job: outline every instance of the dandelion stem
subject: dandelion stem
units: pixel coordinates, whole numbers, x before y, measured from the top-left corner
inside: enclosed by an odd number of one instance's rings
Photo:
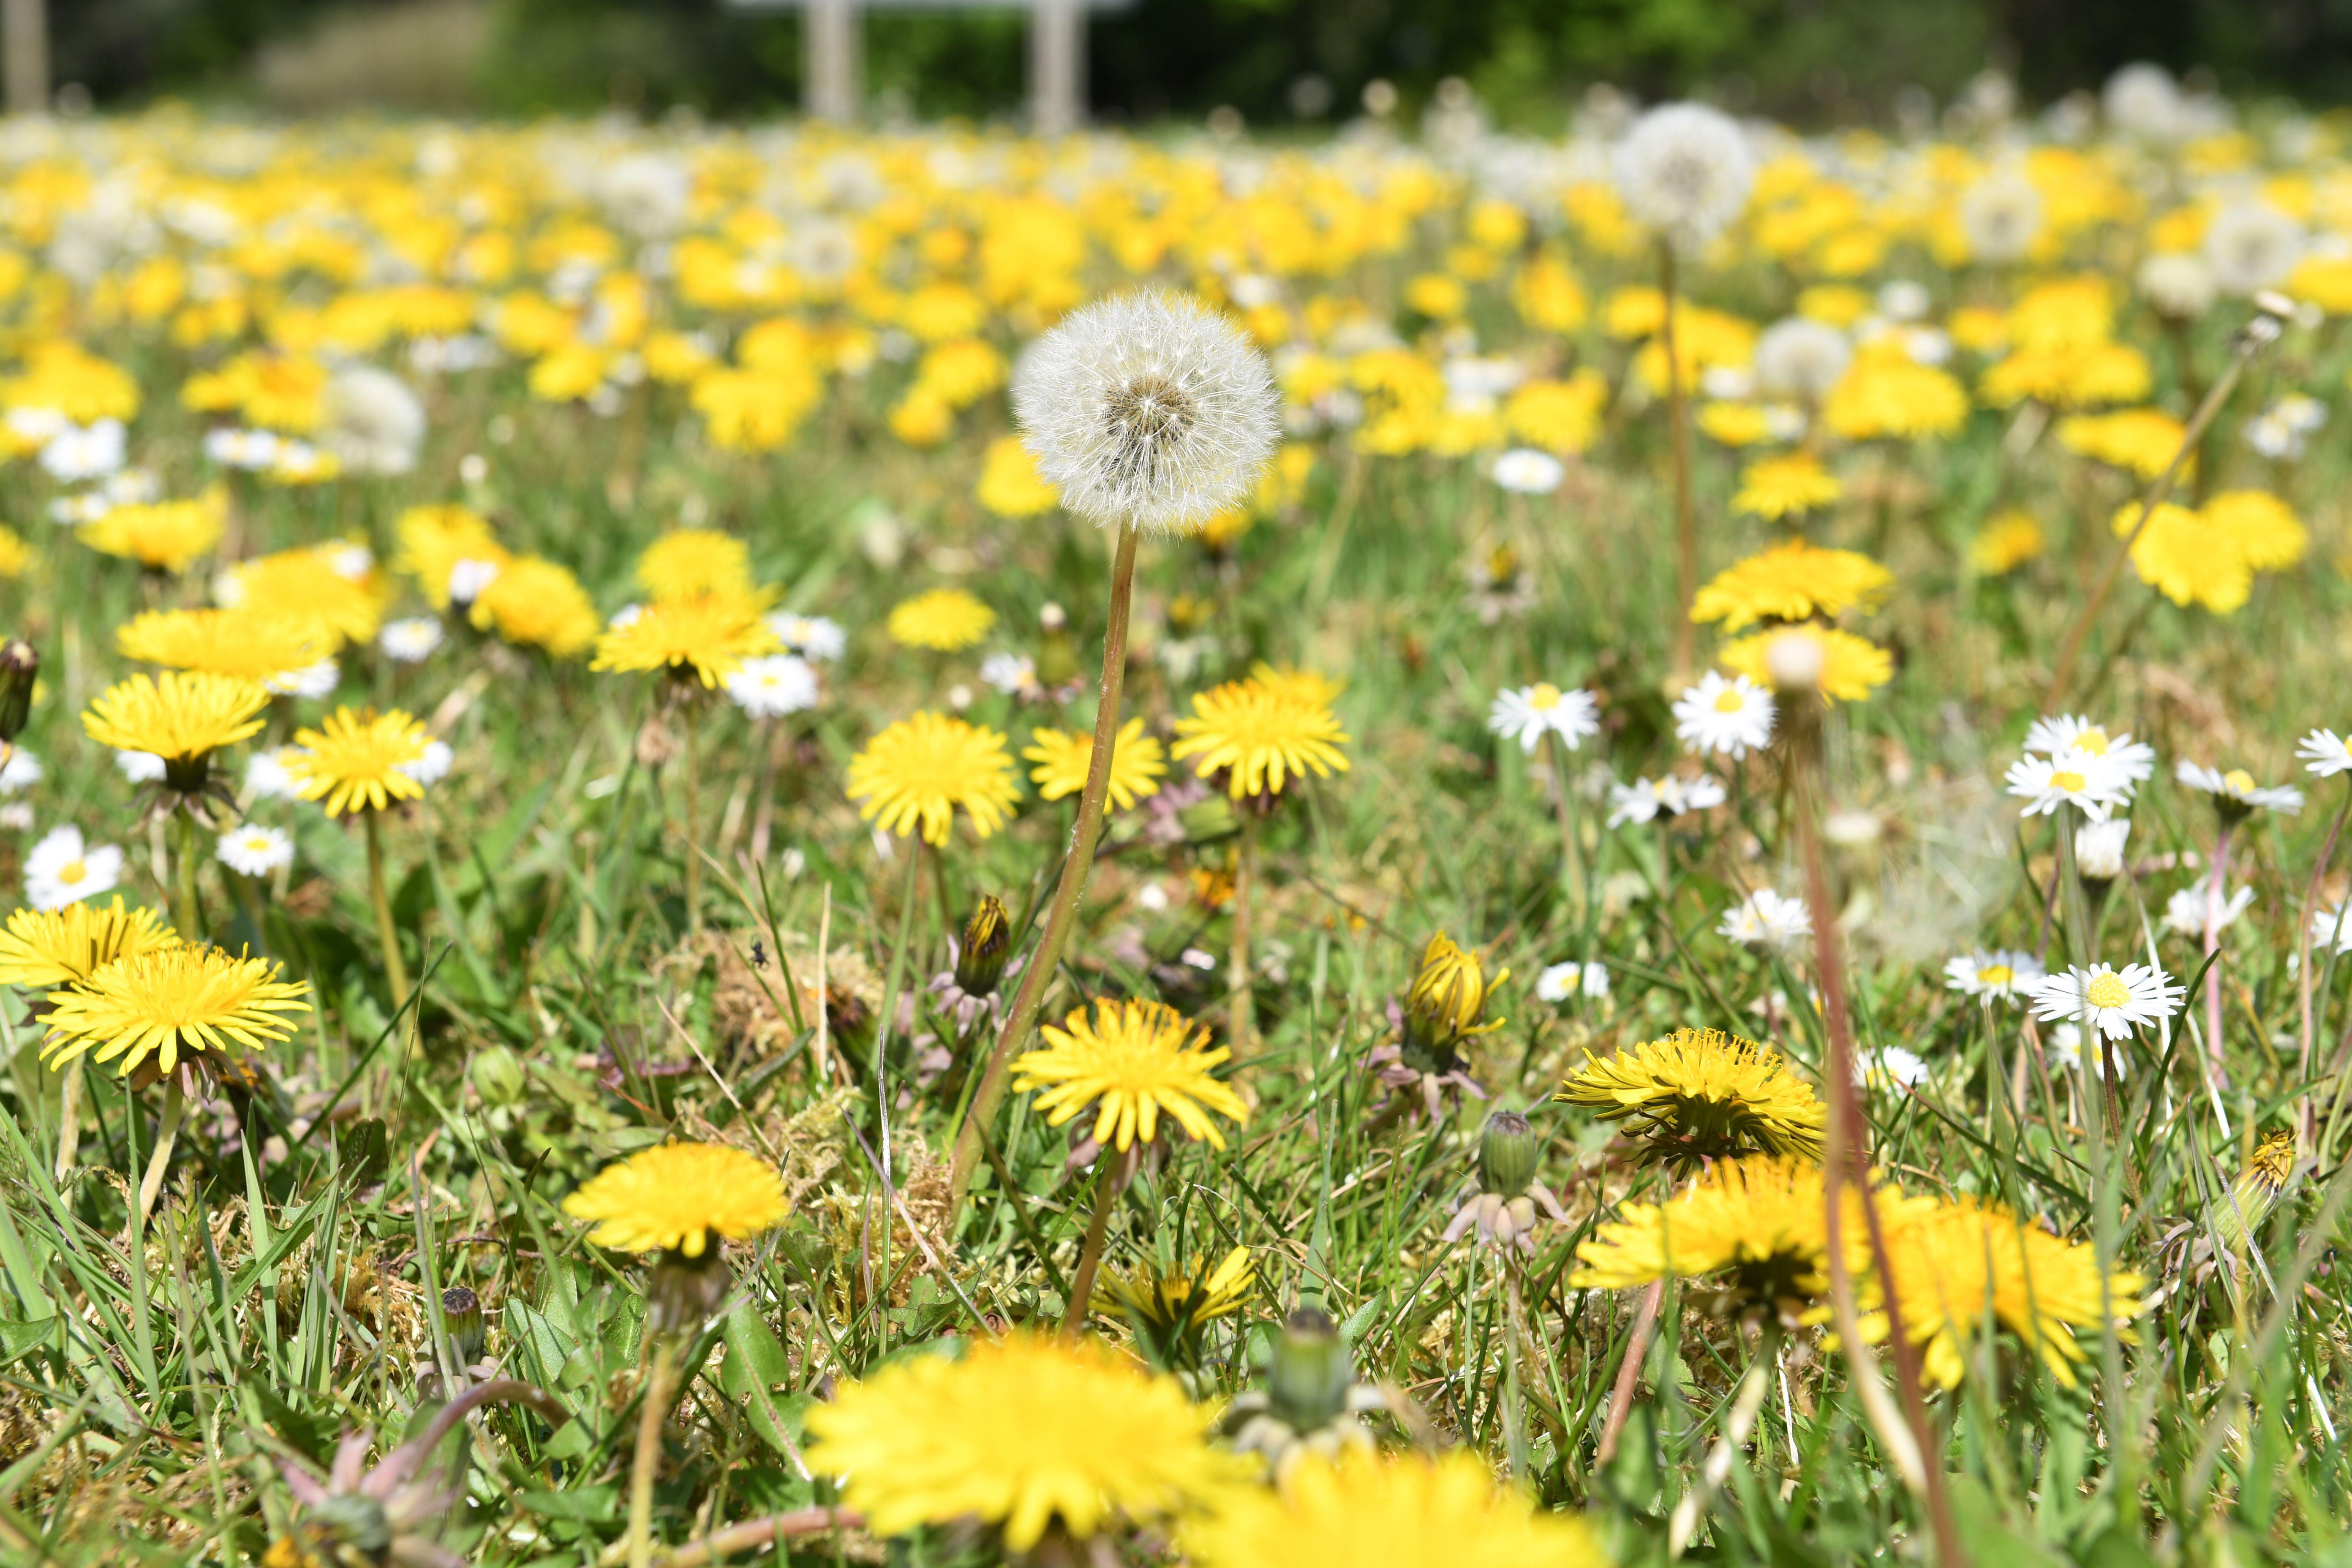
[[[362,813],[371,898],[394,1011],[396,1015],[406,1004],[410,989],[387,885],[378,811],[367,810]]]
[[[1950,1512],[1939,1462],[1930,1462],[1935,1450],[1916,1352],[1898,1312],[1886,1313],[1888,1341],[1904,1408],[1899,1413],[1889,1401],[1861,1330],[1843,1238],[1842,1188],[1851,1179],[1857,1190],[1874,1267],[1882,1281],[1893,1280],[1884,1226],[1869,1184],[1868,1125],[1855,1091],[1854,1058],[1837,928],[1819,831],[1820,705],[1813,692],[1782,691],[1789,726],[1790,795],[1815,942],[1815,968],[1828,1046],[1822,1076],[1827,1115],[1823,1143],[1825,1247],[1833,1316],[1853,1374],[1853,1385],[1892,1461],[1927,1506],[1944,1568],[1959,1568],[1966,1563]]]
[[[1124,1177],[1132,1165],[1127,1155],[1106,1146],[1098,1157],[1100,1164],[1091,1215],[1077,1268],[1073,1278],[1061,1332],[1074,1339],[1085,1331],[1095,1279],[1099,1268],[1108,1222],[1126,1184]]]
[[[701,910],[702,865],[698,844],[699,793],[698,745],[698,706],[691,696],[680,708],[681,746],[678,760],[681,768],[682,810],[681,837],[685,868],[684,895],[688,939],[698,936],[702,927]]]
[[[2223,1017],[2221,963],[2213,957],[2219,951],[2226,874],[2231,854],[2234,824],[2225,820],[2220,826],[2207,891],[2202,951],[2209,960],[2206,966],[2207,1051],[2217,1077],[2222,1070],[2222,1034]]]
[[[1555,803],[1562,843],[1561,879],[1574,921],[1580,927],[1585,920],[1580,905],[1581,880],[1578,874],[1580,857],[1575,817],[1570,771],[1570,753],[1559,733],[1555,731],[1547,733],[1552,757]]]
[[[2320,888],[2347,816],[2352,816],[2352,787],[2347,788],[2345,802],[2333,820],[2311,874],[2298,921],[2298,976],[2300,1032],[2299,1079],[2309,1081],[2316,1044],[2312,970],[2313,927]],[[2346,909],[2352,904],[2352,896],[2341,901],[2329,934],[2330,975],[2344,928]],[[2302,1136],[2307,1144],[2316,1130],[2316,1103],[2306,1096],[2303,1114]]]
[[[182,1071],[174,1070],[164,1075],[164,1100],[155,1144],[138,1193],[138,1215],[142,1225],[151,1214],[163,1182],[185,1110],[186,1100]]]
[[[174,918],[184,939],[192,942],[201,942],[205,937],[197,884],[197,873],[199,826],[192,811],[184,808],[177,816],[178,844],[175,868]]]
[[[1664,1281],[1654,1280],[1643,1291],[1637,1309],[1634,1323],[1612,1388],[1610,1409],[1596,1449],[1597,1463],[1605,1466],[1614,1457],[1623,1426],[1629,1416],[1633,1398],[1661,1306]]]
[[[83,1062],[79,1055],[63,1064],[59,1121],[55,1170],[56,1179],[62,1183],[78,1154],[79,1119],[83,1089]]]
[[[647,1568],[653,1559],[650,1528],[653,1494],[660,1454],[662,1430],[667,1414],[675,1369],[676,1346],[670,1334],[656,1334],[644,1388],[632,1464],[627,1560],[630,1568]]]
[[[1696,667],[1696,626],[1689,616],[1697,588],[1698,542],[1691,479],[1690,436],[1677,346],[1675,294],[1677,264],[1671,241],[1661,237],[1658,253],[1663,302],[1660,339],[1664,355],[1675,510],[1678,600],[1673,670],[1678,683]]]
[[[1043,934],[1028,962],[1003,1029],[992,1049],[966,1124],[959,1130],[950,1169],[950,1226],[961,1210],[981,1157],[976,1125],[991,1122],[1006,1093],[1013,1053],[1034,1027],[1082,900],[1104,815],[1104,804],[1120,712],[1129,619],[1139,535],[1132,525],[1121,525],[1116,547],[1099,689],[1100,695],[1088,769],[1072,842]]]
[[[1250,807],[1244,805],[1236,847],[1228,982],[1229,1013],[1228,1039],[1234,1059],[1244,1059],[1255,1048],[1255,992],[1253,976],[1251,916],[1255,866],[1258,821]]]

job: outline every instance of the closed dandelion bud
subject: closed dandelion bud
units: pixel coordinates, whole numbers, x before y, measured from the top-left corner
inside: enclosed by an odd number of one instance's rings
[[[1302,1309],[1290,1314],[1275,1343],[1267,1374],[1267,1395],[1270,1413],[1297,1432],[1309,1432],[1326,1426],[1343,1413],[1354,1375],[1351,1358],[1330,1317],[1318,1310]]]
[[[27,721],[39,665],[37,650],[21,639],[10,639],[0,647],[0,742],[13,742],[22,731]]]
[[[1528,1117],[1517,1111],[1502,1110],[1489,1116],[1482,1134],[1479,1150],[1482,1191],[1505,1198],[1515,1197],[1525,1192],[1535,1174],[1539,1158],[1539,1142]]]
[[[649,1272],[646,1292],[648,1331],[656,1333],[688,1333],[698,1330],[723,1302],[731,1279],[718,1246],[709,1246],[698,1258],[674,1249],[659,1252]]]
[[[993,994],[1001,983],[1011,954],[1012,935],[1005,908],[993,895],[986,895],[968,920],[961,934],[953,976],[958,989],[971,997],[984,997]]]
[[[480,1359],[485,1339],[485,1321],[480,1301],[475,1290],[463,1286],[453,1286],[442,1291],[441,1301],[444,1325],[452,1362],[460,1366],[469,1366]]]

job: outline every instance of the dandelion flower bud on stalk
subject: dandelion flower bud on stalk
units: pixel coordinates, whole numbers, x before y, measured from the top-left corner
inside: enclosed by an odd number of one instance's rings
[[[446,1340],[452,1361],[460,1367],[470,1366],[479,1359],[485,1340],[485,1323],[481,1302],[476,1291],[464,1286],[451,1286],[441,1293],[442,1313]]]
[[[1482,1188],[1486,1192],[1507,1198],[1515,1197],[1526,1191],[1535,1173],[1539,1157],[1538,1142],[1528,1118],[1515,1110],[1499,1110],[1489,1117],[1481,1136],[1479,1153]]]
[[[1311,1432],[1328,1425],[1344,1412],[1355,1373],[1348,1348],[1329,1316],[1310,1307],[1291,1312],[1275,1343],[1267,1372],[1267,1395],[1270,1413],[1298,1433]]]
[[[1004,905],[992,895],[984,895],[961,931],[953,973],[957,988],[969,996],[984,997],[993,994],[1001,982],[1010,956],[1012,934]]]

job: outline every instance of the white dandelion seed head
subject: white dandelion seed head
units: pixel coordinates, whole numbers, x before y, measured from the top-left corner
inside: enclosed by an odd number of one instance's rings
[[[322,443],[351,472],[379,475],[402,475],[413,469],[425,434],[426,417],[423,404],[401,378],[373,365],[353,363],[337,372],[325,392]]]
[[[2137,279],[2139,291],[2160,315],[2178,321],[2192,321],[2202,316],[2213,303],[2219,289],[2212,272],[2202,258],[2191,253],[2175,252],[2150,256],[2140,267]]]
[[[2042,231],[2045,213],[2040,194],[2025,178],[2012,171],[2001,170],[1987,175],[1970,187],[1961,198],[1958,217],[1971,254],[1979,261],[2006,263],[2022,259]]]
[[[2102,92],[2102,108],[2110,124],[2125,134],[2155,142],[2168,142],[2179,138],[2187,121],[2182,96],[2173,77],[2164,67],[2146,61],[2121,66],[2108,79]]]
[[[1791,317],[1774,323],[1759,337],[1755,351],[1755,374],[1758,384],[1766,393],[1815,403],[1826,397],[1843,375],[1853,357],[1853,347],[1844,332],[1826,323],[1801,317]]]
[[[2232,203],[2215,215],[2206,230],[2203,255],[2220,291],[2242,298],[2276,286],[2285,279],[2304,256],[2307,237],[2302,224],[2265,202],[2248,200]]]
[[[1012,393],[1016,419],[1042,478],[1059,489],[1064,508],[1101,526],[1126,525],[1161,533],[1189,531],[1247,501],[1280,431],[1280,401],[1265,355],[1231,322],[1186,294],[1138,291],[1104,299],[1077,311],[1040,339],[1023,357]]]
[[[1612,165],[1620,194],[1633,217],[1685,248],[1703,245],[1738,218],[1749,198],[1757,167],[1746,136],[1737,122],[1718,110],[1694,103],[1675,103],[1644,112],[1614,148]]]

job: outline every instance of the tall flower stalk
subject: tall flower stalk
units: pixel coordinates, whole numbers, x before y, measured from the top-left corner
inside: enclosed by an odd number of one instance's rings
[[[1063,508],[1116,533],[1096,725],[1076,821],[1045,925],[957,1137],[950,1168],[951,1201],[960,1205],[982,1156],[981,1133],[1003,1104],[1013,1054],[1032,1031],[1076,921],[1100,831],[1119,717],[1136,554],[1141,532],[1186,532],[1247,500],[1278,433],[1278,399],[1265,358],[1234,324],[1188,296],[1136,292],[1106,300],[1076,313],[1039,341],[1026,358],[1013,389],[1014,410],[1040,475],[1056,487]]]

